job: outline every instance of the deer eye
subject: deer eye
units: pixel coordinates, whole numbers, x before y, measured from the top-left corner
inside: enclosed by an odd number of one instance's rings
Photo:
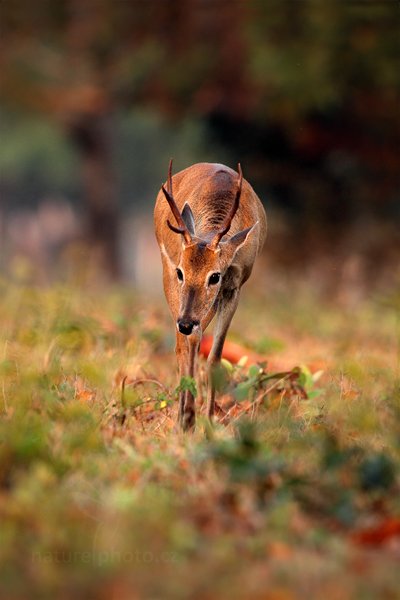
[[[217,272],[210,275],[209,280],[209,285],[216,285],[220,280],[220,273]]]
[[[176,270],[177,276],[179,281],[183,281],[183,273],[181,269],[177,268]]]

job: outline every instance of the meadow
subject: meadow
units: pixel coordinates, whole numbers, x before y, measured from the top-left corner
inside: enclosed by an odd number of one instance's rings
[[[213,429],[202,416],[205,379],[204,358],[197,384],[199,415],[195,434],[182,434],[176,427],[177,387],[173,326],[163,299],[149,298],[123,286],[108,287],[67,284],[38,287],[2,279],[0,322],[0,597],[11,599],[36,599],[236,598],[290,600],[299,598],[352,599],[400,598],[400,471],[399,296],[392,292],[341,302],[295,280],[269,286],[247,285],[228,338],[227,353],[219,379],[219,412]],[[196,382],[185,380],[179,386],[194,386]]]

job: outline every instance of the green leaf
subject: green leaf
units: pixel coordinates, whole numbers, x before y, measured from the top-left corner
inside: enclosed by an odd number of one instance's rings
[[[307,395],[308,399],[313,399],[319,397],[322,393],[323,390],[321,389],[318,389],[314,390],[307,392]]]
[[[262,373],[262,370],[259,365],[255,364],[256,365],[251,365],[248,371],[248,374],[250,378],[255,378]]]
[[[306,389],[306,390],[311,388],[313,384],[313,377],[311,372],[307,366],[303,365],[301,365],[300,370],[300,372],[298,380],[299,384]]]
[[[222,358],[221,361],[221,363],[224,367],[230,374],[233,373],[234,369],[234,368],[231,362],[228,360],[224,358]]]
[[[244,367],[248,361],[248,356],[245,355],[244,357],[243,355],[237,363],[237,366],[240,367]]]
[[[248,396],[250,391],[253,386],[252,381],[251,383],[248,379],[247,381],[241,382],[238,384],[234,392],[234,394],[235,398],[239,401],[241,401],[245,400]]]
[[[195,397],[197,396],[197,389],[195,380],[192,377],[188,376],[182,376],[179,384],[176,390],[177,393],[181,392],[188,391]]]

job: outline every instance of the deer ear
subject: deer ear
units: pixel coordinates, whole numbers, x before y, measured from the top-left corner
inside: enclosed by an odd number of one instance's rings
[[[258,225],[259,221],[258,221],[252,225],[252,226],[241,231],[237,233],[228,240],[227,240],[226,244],[230,246],[234,250],[234,254],[246,243],[249,237],[253,231]]]
[[[187,228],[191,235],[195,235],[195,226],[194,217],[191,209],[189,204],[185,202],[185,204],[182,211],[182,217],[185,224]]]

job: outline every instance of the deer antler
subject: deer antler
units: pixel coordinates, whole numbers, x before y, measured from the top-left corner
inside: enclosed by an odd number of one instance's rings
[[[225,220],[225,221],[212,240],[209,244],[210,247],[214,249],[217,247],[222,238],[229,230],[231,226],[231,223],[237,211],[239,206],[242,188],[242,182],[243,178],[242,171],[240,163],[238,163],[238,174],[239,174],[237,190],[236,193],[235,198],[230,211]]]
[[[173,197],[172,180],[172,165],[173,159],[170,159],[168,173],[168,190],[162,185],[162,190],[167,201],[178,225],[178,227],[171,224],[169,220],[167,220],[167,224],[170,229],[176,233],[183,235],[186,243],[189,244],[191,241],[191,236],[189,231],[186,226],[178,207],[177,206]]]

